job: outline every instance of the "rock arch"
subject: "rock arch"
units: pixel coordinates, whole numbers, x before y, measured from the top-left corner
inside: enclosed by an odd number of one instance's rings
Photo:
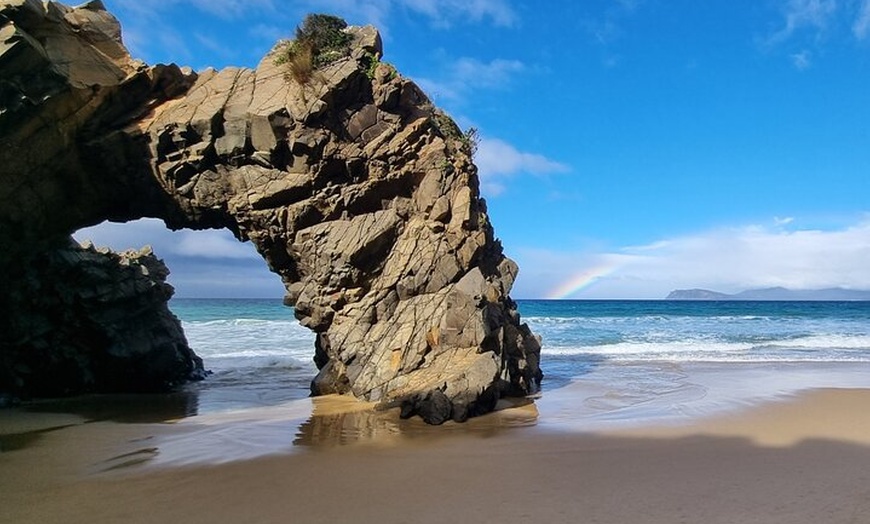
[[[406,415],[418,413],[431,423],[490,411],[500,396],[533,394],[540,384],[539,341],[521,321],[509,294],[518,267],[504,256],[478,192],[477,174],[463,133],[412,82],[376,60],[382,53],[380,37],[374,27],[348,28],[353,40],[350,55],[320,69],[305,86],[287,78],[272,50],[255,70],[236,68],[195,73],[170,65],[147,66],[131,59],[121,43],[118,23],[97,0],[75,9],[52,2],[13,0],[0,6],[0,193],[0,242],[10,248],[0,255],[0,265],[10,274],[24,274],[28,262],[60,249],[73,230],[105,220],[125,221],[142,217],[162,218],[170,228],[229,228],[239,240],[250,240],[287,288],[286,302],[295,305],[297,319],[317,333],[315,360],[320,370],[312,385],[313,393],[345,393],[388,404],[402,404]]]

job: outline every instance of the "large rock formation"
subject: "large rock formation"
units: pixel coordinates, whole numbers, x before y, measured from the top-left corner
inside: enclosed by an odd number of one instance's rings
[[[8,392],[40,396],[56,396],[85,391],[112,392],[146,392],[161,391],[191,379],[203,378],[204,374],[201,361],[188,346],[179,321],[166,306],[174,290],[165,281],[169,271],[149,248],[117,254],[90,246],[80,246],[70,239],[68,246],[52,250],[24,267],[14,286],[7,290],[6,303],[13,306],[3,333],[9,344],[0,355],[0,384],[5,385]]]
[[[37,254],[57,248],[75,229],[107,220],[124,221],[148,216],[162,218],[170,228],[228,228],[241,240],[250,240],[283,281],[299,321],[317,333],[315,360],[320,370],[312,385],[313,393],[346,393],[387,404],[402,404],[404,415],[418,413],[431,423],[490,411],[500,396],[532,394],[540,384],[539,341],[521,321],[509,294],[518,267],[503,255],[479,195],[477,175],[467,138],[414,84],[380,61],[381,40],[374,27],[347,28],[352,41],[347,55],[319,69],[304,84],[292,79],[278,59],[286,44],[278,44],[254,70],[239,68],[193,73],[171,65],[147,66],[131,59],[121,43],[119,23],[96,0],[74,10],[53,2],[10,0],[0,3],[0,231],[0,268],[13,274]]]

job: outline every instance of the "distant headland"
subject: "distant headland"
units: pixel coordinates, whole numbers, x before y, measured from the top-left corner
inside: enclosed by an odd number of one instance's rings
[[[742,300],[749,301],[758,300],[801,301],[849,300],[858,301],[870,300],[870,290],[856,290],[840,288],[831,288],[811,290],[795,290],[782,287],[773,287],[760,289],[748,290],[733,294],[729,294],[703,289],[686,289],[674,290],[667,295],[666,300]]]

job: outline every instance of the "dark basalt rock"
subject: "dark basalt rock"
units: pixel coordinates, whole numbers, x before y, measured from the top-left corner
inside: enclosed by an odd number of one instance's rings
[[[85,392],[144,392],[163,391],[186,381],[203,378],[205,374],[201,361],[188,346],[179,321],[168,309],[167,303],[174,291],[165,280],[169,272],[165,266],[148,248],[119,254],[78,245],[71,241],[66,247],[53,250],[35,260],[19,274],[16,284],[5,297],[6,304],[12,306],[4,331],[5,346],[0,354],[0,390],[21,396],[56,396]]]

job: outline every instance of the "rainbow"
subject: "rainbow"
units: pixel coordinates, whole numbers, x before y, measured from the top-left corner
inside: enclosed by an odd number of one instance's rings
[[[609,263],[585,269],[574,275],[566,281],[560,284],[546,294],[546,298],[551,299],[564,299],[591,285],[600,279],[610,274],[616,270],[617,266],[613,263]]]

